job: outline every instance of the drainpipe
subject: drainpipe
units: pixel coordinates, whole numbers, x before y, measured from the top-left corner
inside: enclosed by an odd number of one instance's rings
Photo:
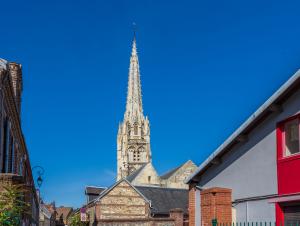
[[[248,201],[246,201],[246,223],[250,222],[249,221],[248,210]]]

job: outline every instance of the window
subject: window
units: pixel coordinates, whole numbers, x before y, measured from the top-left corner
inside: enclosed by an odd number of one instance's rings
[[[129,162],[136,161],[134,160],[136,156],[135,155],[135,151],[134,147],[129,147],[128,152],[129,158]]]
[[[151,176],[148,176],[148,183],[152,182],[151,181]]]
[[[299,150],[300,145],[299,140],[299,118],[297,118],[288,121],[284,123],[283,128],[283,156],[286,157],[299,153],[300,153],[300,148]]]
[[[19,175],[23,176],[23,161],[24,161],[23,157],[21,157],[19,163],[19,167],[18,165],[19,169],[18,172],[19,170]]]
[[[10,165],[9,170],[10,173],[14,173],[15,169],[15,144],[12,136],[11,138],[11,142],[10,151],[10,163],[9,161]]]
[[[133,153],[133,161],[135,162],[140,160],[140,158],[139,151],[134,150]]]
[[[134,124],[134,135],[138,135],[138,125],[136,124]]]
[[[9,121],[6,119],[5,118],[4,125],[4,134],[3,151],[2,168],[2,173],[4,173],[8,172],[9,151],[10,135],[10,133],[9,128],[10,130]]]

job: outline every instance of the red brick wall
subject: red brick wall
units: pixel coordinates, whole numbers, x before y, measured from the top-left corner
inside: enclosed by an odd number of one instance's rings
[[[170,210],[170,218],[175,220],[175,226],[183,226],[183,210],[181,209],[174,209]]]
[[[195,208],[196,208],[195,204],[195,200],[196,188],[192,185],[190,185],[189,190],[189,204],[188,208],[189,212],[189,226],[195,226]]]
[[[230,223],[232,220],[232,206],[231,193],[231,189],[219,188],[212,188],[201,191],[201,213],[203,226],[211,226],[212,222],[212,219],[217,219],[218,223]]]

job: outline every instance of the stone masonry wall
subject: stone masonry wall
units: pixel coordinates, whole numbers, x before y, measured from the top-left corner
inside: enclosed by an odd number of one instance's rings
[[[111,219],[122,219],[139,218],[137,219],[144,218],[148,218],[149,214],[149,205],[140,194],[135,191],[129,184],[124,181],[118,185],[101,199],[96,205],[96,220]]]
[[[142,219],[144,220],[138,219],[132,219],[116,220],[116,219],[109,221],[111,220],[104,220],[100,222],[97,223],[97,226],[176,226],[175,223],[175,221],[171,219],[154,219],[148,218],[150,219]]]
[[[163,181],[161,182],[163,186],[171,188],[181,188],[188,189],[188,185],[184,183],[185,179],[198,168],[197,167],[192,161],[188,161],[180,168],[169,178],[165,180],[161,180]]]
[[[170,217],[172,220],[173,218],[175,222],[175,226],[183,226],[184,218],[183,210],[181,209],[173,209],[171,210],[170,211]]]

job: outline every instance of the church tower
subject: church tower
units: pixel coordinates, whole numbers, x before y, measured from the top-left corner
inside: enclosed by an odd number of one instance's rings
[[[150,129],[149,122],[148,118],[144,116],[143,112],[141,88],[139,65],[136,44],[136,39],[134,35],[130,60],[127,97],[126,108],[123,121],[124,122],[120,123],[117,137],[117,180],[126,177],[139,168],[145,164],[151,162],[150,137]]]

